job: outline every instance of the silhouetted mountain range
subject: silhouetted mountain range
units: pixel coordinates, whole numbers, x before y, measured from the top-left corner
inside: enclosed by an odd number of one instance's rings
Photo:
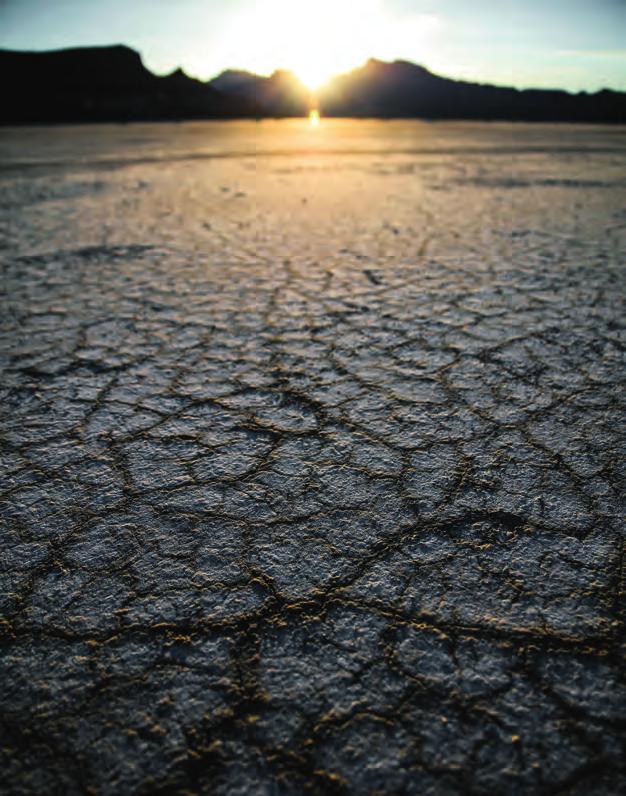
[[[322,95],[320,100],[325,114],[365,117],[404,118],[408,117],[550,121],[589,121],[626,122],[626,93],[605,90],[592,94],[581,93],[575,94],[557,90],[524,90],[452,80],[434,74],[420,66],[403,61],[387,63],[371,59],[361,68],[335,78]]]
[[[313,102],[309,91],[289,71],[279,70],[267,78],[243,71],[228,70],[207,83],[189,77],[180,69],[167,76],[156,76],[145,68],[138,53],[124,46],[73,49],[39,53],[0,51],[0,73],[5,77],[0,119],[3,124],[180,119],[212,119],[299,116],[306,115]],[[324,115],[353,117],[473,119],[608,122],[626,123],[626,93],[607,90],[574,94],[558,90],[520,90],[453,80],[433,74],[425,68],[405,61],[386,62],[370,59],[364,66],[336,77],[319,92],[316,100]]]
[[[277,70],[269,77],[263,77],[246,71],[236,70],[227,70],[209,82],[216,89],[231,96],[243,98],[255,102],[261,116],[268,115],[275,117],[303,116],[308,114],[314,100],[310,92],[298,79],[292,72],[285,70]]]
[[[3,94],[0,117],[5,124],[149,120],[192,118],[214,118],[253,117],[257,114],[254,104],[241,98],[226,96],[209,85],[189,77],[181,69],[160,78],[145,68],[138,52],[124,46],[71,49],[40,53],[0,51],[0,72],[3,76]]]

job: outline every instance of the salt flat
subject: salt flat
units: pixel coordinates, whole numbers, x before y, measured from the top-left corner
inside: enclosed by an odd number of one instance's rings
[[[626,788],[622,751],[625,693],[619,670],[623,625],[620,485],[624,422],[624,262],[626,255],[626,132],[622,127],[325,121],[316,129],[295,121],[14,129],[0,132],[0,258],[2,262],[2,574],[1,751],[4,785],[9,793],[414,794],[618,794]]]

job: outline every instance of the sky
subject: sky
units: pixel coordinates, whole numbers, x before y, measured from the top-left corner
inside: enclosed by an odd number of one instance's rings
[[[241,68],[267,75],[279,67],[291,69],[313,88],[332,75],[359,66],[368,58],[412,60],[444,76],[521,87],[548,87],[593,91],[604,87],[626,90],[626,0],[0,0],[0,48],[31,50],[123,43],[139,50],[147,67],[162,75],[180,66],[192,75],[206,80],[227,68]]]

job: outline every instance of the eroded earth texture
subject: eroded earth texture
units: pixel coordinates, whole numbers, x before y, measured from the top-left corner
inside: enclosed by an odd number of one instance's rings
[[[625,693],[620,674],[622,545],[619,496],[624,405],[623,263],[626,250],[626,138],[619,128],[328,122],[315,131],[297,122],[5,130],[0,141],[3,390],[1,755],[3,792],[21,794],[434,794],[619,794],[626,788],[623,749]]]

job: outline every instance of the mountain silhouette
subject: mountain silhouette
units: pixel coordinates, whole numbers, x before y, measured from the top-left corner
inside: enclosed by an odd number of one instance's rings
[[[276,70],[270,77],[263,77],[243,70],[227,70],[209,82],[212,87],[226,94],[254,101],[261,115],[268,115],[276,117],[302,116],[307,115],[312,103],[311,93],[292,72],[285,70]]]
[[[439,76],[421,66],[405,61],[386,62],[370,59],[364,66],[337,76],[317,92],[317,100],[323,115],[333,117],[394,118],[472,119],[545,121],[626,122],[626,93],[605,90],[592,94],[571,94],[562,90],[517,89],[459,81]],[[310,105],[309,92],[291,73],[277,72],[267,78],[241,71],[229,70],[210,82],[212,86],[242,97],[255,98],[266,115],[302,115]]]
[[[256,116],[255,102],[225,95],[209,85],[188,76],[180,69],[166,76],[156,76],[143,65],[140,54],[128,47],[121,46],[80,48],[46,52],[21,52],[0,50],[0,74],[4,75],[4,93],[0,116],[4,124],[148,120],[194,118],[232,118]]]
[[[325,115],[342,116],[397,118],[421,117],[447,119],[485,119],[547,121],[587,121],[626,122],[626,93],[605,90],[592,94],[583,93],[573,94],[560,90],[524,90],[452,80],[434,74],[425,68],[405,61],[383,62],[371,58],[364,66],[337,77],[320,93],[320,104]]]
[[[139,53],[124,45],[43,52],[0,51],[0,72],[5,78],[0,123],[19,124],[74,122],[284,117],[305,115],[315,101],[325,116],[343,117],[523,120],[626,123],[626,93],[608,90],[574,94],[559,90],[521,90],[454,80],[434,74],[424,67],[405,61],[385,62],[371,59],[361,67],[332,79],[313,99],[304,85],[289,71],[279,70],[267,77],[240,70],[228,70],[206,83],[190,77],[179,69],[166,76],[156,76],[144,66]]]

